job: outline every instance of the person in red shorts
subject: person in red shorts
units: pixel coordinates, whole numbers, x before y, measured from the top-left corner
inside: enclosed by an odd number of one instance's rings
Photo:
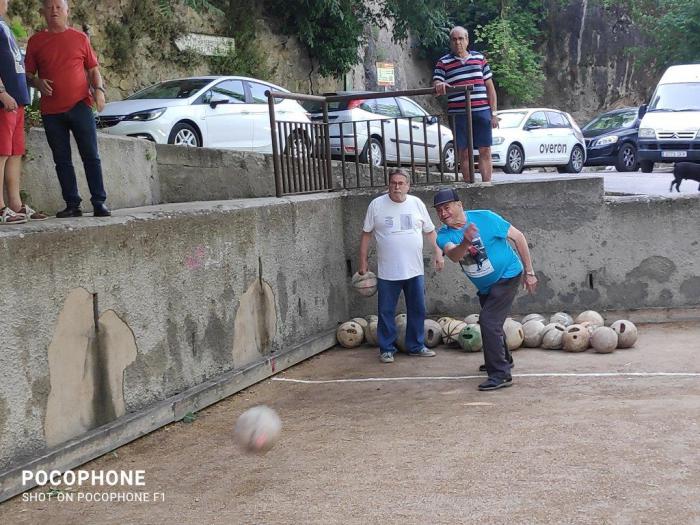
[[[46,220],[47,216],[33,210],[28,206],[22,204],[20,196],[20,179],[22,156],[25,152],[24,117],[24,107],[30,103],[22,55],[13,35],[4,18],[8,10],[9,0],[0,0],[0,173],[0,224],[24,224],[28,219],[37,220]],[[8,203],[4,201],[3,189],[7,191]]]
[[[42,12],[47,24],[47,29],[33,35],[28,42],[26,61],[27,78],[41,93],[40,107],[47,140],[52,152],[66,208],[55,215],[59,218],[77,217],[82,216],[81,201],[71,156],[70,133],[72,133],[81,156],[90,192],[94,216],[101,217],[112,215],[105,204],[106,196],[97,144],[96,126],[92,109],[93,97],[98,111],[103,110],[105,103],[105,93],[98,62],[87,35],[68,26],[68,0],[43,0]]]

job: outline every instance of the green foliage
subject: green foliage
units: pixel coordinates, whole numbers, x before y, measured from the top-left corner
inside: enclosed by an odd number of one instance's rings
[[[16,17],[20,18],[27,27],[35,28],[44,22],[40,14],[41,0],[16,0],[9,3],[8,12],[8,17],[11,18]]]
[[[269,77],[270,73],[265,64],[265,60],[261,53],[253,46],[243,45],[239,48],[230,47],[225,55],[209,57],[210,68],[211,74],[218,75],[242,75],[265,79]]]
[[[22,24],[18,19],[14,19],[10,21],[9,26],[11,30],[16,38],[26,38],[29,34]]]
[[[645,58],[653,57],[661,69],[674,64],[700,62],[700,2],[696,0],[641,0],[633,10],[633,15],[648,36],[655,44],[649,51]]]
[[[275,13],[282,23],[282,30],[287,34],[295,35],[307,49],[311,58],[318,61],[320,75],[340,76],[360,61],[358,47],[361,42],[365,24],[373,20],[372,14],[361,0],[267,0],[267,12]]]

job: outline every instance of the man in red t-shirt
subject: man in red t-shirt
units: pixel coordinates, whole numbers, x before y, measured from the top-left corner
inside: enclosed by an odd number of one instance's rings
[[[104,188],[100,158],[98,152],[95,120],[92,109],[93,97],[98,111],[103,110],[105,103],[105,93],[97,59],[87,35],[67,26],[68,10],[67,0],[44,0],[42,12],[47,24],[47,29],[33,35],[29,40],[25,62],[27,78],[42,93],[40,108],[48,142],[51,148],[66,208],[55,215],[60,218],[82,216],[80,196],[71,157],[70,134],[72,132],[81,155],[90,192],[94,215],[100,217],[112,215],[105,205],[106,195]]]

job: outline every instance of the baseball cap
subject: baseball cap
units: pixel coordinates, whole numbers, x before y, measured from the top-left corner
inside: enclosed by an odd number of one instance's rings
[[[433,207],[436,207],[446,203],[460,201],[459,196],[454,188],[441,188],[434,196],[433,203]]]

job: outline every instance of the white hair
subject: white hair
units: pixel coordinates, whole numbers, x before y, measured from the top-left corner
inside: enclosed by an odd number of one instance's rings
[[[458,32],[463,32],[467,38],[468,40],[469,36],[469,33],[467,29],[462,26],[456,26],[451,29],[451,30],[449,34],[450,40],[452,37],[453,33]]]

